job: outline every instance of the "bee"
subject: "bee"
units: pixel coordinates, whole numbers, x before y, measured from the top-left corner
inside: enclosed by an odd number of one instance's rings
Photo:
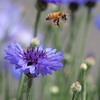
[[[69,19],[67,19],[67,14],[70,12],[54,12],[50,14],[48,14],[48,17],[47,15],[46,20],[53,20],[53,23],[58,26],[60,26],[59,22],[61,21],[65,21]]]

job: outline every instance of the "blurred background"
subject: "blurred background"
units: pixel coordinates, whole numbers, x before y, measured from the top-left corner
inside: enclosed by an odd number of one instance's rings
[[[56,48],[59,50],[63,50],[64,52],[65,60],[63,61],[64,65],[63,70],[61,71],[54,72],[53,75],[48,75],[44,77],[40,77],[33,80],[32,95],[32,100],[71,100],[71,96],[72,94],[70,88],[72,83],[78,80],[81,82],[79,78],[80,72],[80,67],[81,63],[86,62],[88,57],[90,61],[89,63],[92,63],[91,67],[89,67],[87,74],[87,100],[100,100],[100,85],[99,87],[100,79],[99,73],[100,69],[100,45],[99,47],[100,39],[100,3],[95,0],[92,2],[95,2],[95,8],[94,6],[90,8],[84,4],[79,4],[75,5],[76,2],[72,0],[73,1],[62,4],[58,4],[52,3],[47,2],[48,5],[46,7],[41,13],[39,18],[38,27],[38,32],[37,30],[39,40],[41,44],[44,44],[44,47],[49,47]],[[9,61],[4,60],[5,53],[4,51],[8,44],[12,43],[13,41],[17,41],[21,43],[22,46],[26,49],[27,49],[32,41],[34,33],[35,24],[38,10],[38,5],[37,1],[40,1],[38,0],[0,0],[0,100],[16,100],[16,96],[21,73],[20,72],[15,70],[13,65],[10,64]],[[60,27],[54,25],[51,20],[50,22],[45,19],[47,15],[53,12],[60,11],[67,11],[69,10],[71,11],[70,15],[66,16],[68,17],[68,21],[64,22],[60,22]],[[23,91],[23,99],[21,100],[26,100],[25,98],[25,94]],[[81,97],[77,97],[77,99],[75,100],[81,100]],[[40,8],[41,10],[41,5]]]

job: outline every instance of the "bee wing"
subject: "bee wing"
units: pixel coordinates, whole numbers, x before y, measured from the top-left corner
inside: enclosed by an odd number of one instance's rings
[[[68,18],[67,17],[63,18],[62,17],[58,19],[61,19],[59,20],[64,22],[68,21]]]
[[[66,21],[68,21],[67,17],[65,21],[64,19],[62,20],[65,24]]]
[[[64,22],[68,21],[68,16],[72,15],[71,14],[71,11],[69,10],[65,12],[66,17],[64,18],[59,19]]]
[[[68,10],[65,12],[67,16],[70,16],[71,15],[71,11],[69,10]]]

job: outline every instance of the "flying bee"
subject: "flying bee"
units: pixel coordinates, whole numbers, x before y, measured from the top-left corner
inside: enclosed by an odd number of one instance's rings
[[[49,14],[46,18],[46,20],[53,20],[53,23],[58,26],[60,26],[59,22],[62,21],[66,21],[67,19],[67,15],[70,13],[68,12],[56,12]]]

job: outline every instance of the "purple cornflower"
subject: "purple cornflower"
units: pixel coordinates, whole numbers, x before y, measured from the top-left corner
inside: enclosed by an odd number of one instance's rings
[[[7,61],[3,59],[1,59],[3,63],[1,67],[0,65],[1,68],[0,69],[2,71],[7,71],[11,77],[17,80],[19,80],[21,75],[21,72],[20,72],[14,68],[14,65],[9,65],[11,64]],[[12,68],[11,69],[11,67],[12,67]]]
[[[8,22],[5,24],[9,25],[7,24],[12,24],[18,22],[21,18],[23,15],[24,12],[25,14],[25,10],[24,6],[21,5],[17,3],[11,2],[2,2],[0,5],[0,14],[1,16],[0,17],[2,17],[2,19],[7,21]],[[3,19],[3,17],[4,15],[5,17],[4,18],[6,19]]]
[[[100,31],[100,15],[97,15],[94,19],[94,23],[97,29]]]
[[[10,68],[12,66],[9,66],[9,70],[10,74],[12,77],[13,78],[17,79],[18,81],[20,79],[21,73],[21,71],[20,73],[17,69],[16,71],[14,67]]]
[[[65,4],[69,1],[67,0],[42,0],[49,3],[58,4]]]
[[[63,4],[76,3],[80,5],[88,2],[99,2],[100,0],[42,0],[49,3],[58,4]]]
[[[99,2],[100,0],[84,0],[84,2],[91,2],[89,1],[94,2]]]
[[[68,3],[76,3],[80,5],[85,3],[85,0],[68,0]]]
[[[65,4],[74,3],[83,4],[84,2],[84,0],[44,0],[45,2],[57,4]]]
[[[31,75],[33,77],[37,77],[40,73],[43,77],[44,76],[47,74],[52,74],[52,70],[56,71],[57,70],[61,70],[61,68],[63,65],[61,62],[62,59],[63,61],[64,57],[62,55],[62,51],[57,52],[59,53],[55,53],[56,51],[56,49],[53,49],[49,48],[43,49],[43,45],[40,45],[31,49],[23,50],[20,45],[20,44],[16,42],[15,41],[13,45],[8,45],[8,49],[6,51],[5,49],[6,55],[5,59],[9,60],[12,63],[10,64],[14,64],[16,69],[18,69],[22,72],[27,75]]]
[[[18,3],[12,2],[5,2],[5,1],[1,3],[0,6],[0,42],[3,41],[6,43],[11,42],[16,40],[21,42],[25,47],[29,46],[32,39],[32,37],[34,33],[33,27],[29,27],[25,24],[23,20],[22,20],[24,16],[22,15],[25,14],[25,10],[24,6]],[[41,42],[42,40],[43,42],[43,37],[41,33],[39,32],[38,31],[38,36]],[[25,36],[24,37],[24,38],[21,37]]]
[[[78,10],[80,5],[83,5],[84,4],[84,0],[68,0],[69,2],[68,1],[69,7],[69,8],[72,13]]]
[[[85,4],[86,7],[90,9],[94,8],[95,7],[97,2],[100,2],[100,0],[84,0]]]
[[[22,6],[13,2],[2,2],[0,5],[0,40],[1,42],[4,38],[7,39],[8,38],[10,33],[11,33],[11,30],[17,26],[19,25],[17,24],[21,24],[21,20],[23,15],[24,10]]]

